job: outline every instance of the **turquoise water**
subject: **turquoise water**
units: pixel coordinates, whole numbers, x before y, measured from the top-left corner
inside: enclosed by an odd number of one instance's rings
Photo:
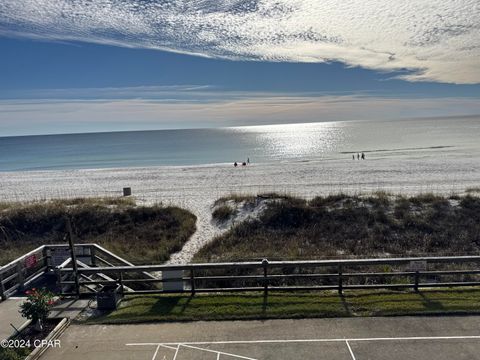
[[[367,158],[440,156],[471,157],[480,156],[480,118],[450,118],[419,120],[333,122],[206,129],[142,131],[12,137],[0,137],[0,171],[71,169],[157,166],[166,165],[192,165],[241,162],[249,158],[254,163],[290,160],[351,158],[352,153],[365,152]]]

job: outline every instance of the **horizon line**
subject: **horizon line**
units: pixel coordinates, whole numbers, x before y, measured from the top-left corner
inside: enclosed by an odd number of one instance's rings
[[[480,118],[480,114],[474,114],[460,115],[431,116],[403,118],[389,119],[361,119],[339,120],[311,121],[284,123],[270,123],[266,124],[244,125],[220,126],[190,127],[181,128],[143,129],[123,130],[101,131],[88,131],[82,132],[60,133],[25,134],[19,135],[14,135],[0,136],[0,139],[10,138],[25,137],[48,136],[80,135],[106,134],[113,133],[141,132],[162,131],[173,131],[196,130],[221,129],[244,128],[272,126],[302,125],[311,124],[349,122],[367,122],[390,121],[426,120],[436,120],[457,119]]]

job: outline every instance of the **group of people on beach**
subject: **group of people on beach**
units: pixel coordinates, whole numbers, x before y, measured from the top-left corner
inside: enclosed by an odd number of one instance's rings
[[[243,166],[247,166],[245,165],[250,164],[250,160],[248,157],[246,163],[245,161],[240,164]],[[234,165],[234,167],[237,167],[239,165],[235,160]]]
[[[365,155],[362,151],[361,156],[360,153],[357,153],[356,158],[357,156],[357,160],[360,160],[360,158],[363,160],[365,160]],[[355,154],[352,154],[352,160],[355,160]]]

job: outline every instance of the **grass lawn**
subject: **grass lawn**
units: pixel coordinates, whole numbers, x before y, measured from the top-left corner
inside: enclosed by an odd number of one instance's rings
[[[22,360],[26,358],[30,353],[31,352],[29,348],[4,348],[0,347],[0,359],[5,360]]]
[[[329,317],[419,315],[480,313],[480,289],[425,290],[418,293],[407,291],[346,291],[342,297],[335,292],[270,293],[265,301],[262,293],[212,294],[204,294],[192,296],[158,295],[126,296],[118,310],[88,321],[95,323],[131,323],[173,321],[217,320],[296,318]]]

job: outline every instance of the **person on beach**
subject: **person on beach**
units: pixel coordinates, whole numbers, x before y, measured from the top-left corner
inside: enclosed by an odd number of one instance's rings
[[[250,160],[248,156],[247,160],[247,164],[250,164]]]
[[[365,160],[365,155],[362,151],[361,158],[363,160]]]
[[[237,167],[238,166],[237,162],[234,162],[234,167]]]
[[[360,158],[360,154],[358,152],[357,154],[357,160],[361,159]]]
[[[242,166],[246,166],[247,164],[248,163],[244,162],[243,161]]]
[[[355,156],[356,155],[352,154],[352,160],[355,160]]]

